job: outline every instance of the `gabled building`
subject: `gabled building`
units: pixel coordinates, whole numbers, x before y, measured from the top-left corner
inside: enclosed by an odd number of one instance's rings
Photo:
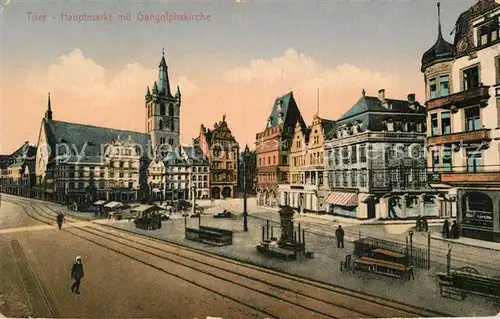
[[[329,192],[325,167],[326,158],[324,148],[324,141],[334,137],[335,132],[335,121],[323,119],[315,115],[311,126],[303,129],[298,121],[296,125],[289,156],[290,161],[289,184],[279,184],[280,202],[281,205],[287,205],[295,208],[299,211],[306,212],[310,212],[323,213],[327,210],[324,204],[324,201]]]
[[[278,184],[288,184],[289,178],[289,154],[296,125],[298,122],[301,129],[305,130],[306,126],[292,92],[280,97],[276,98],[269,116],[264,130],[256,135],[257,179],[257,196],[258,206],[276,207],[279,205]]]
[[[36,146],[31,145],[26,141],[23,145],[9,156],[4,156],[1,164],[0,187],[2,192],[15,195],[22,196],[31,197],[31,190],[35,182],[35,176],[34,172],[35,162]]]
[[[189,165],[190,169],[189,178],[188,177],[189,184],[189,188],[195,195],[197,199],[210,199],[210,177],[209,162],[208,158],[204,155],[202,150],[196,146],[192,145],[183,147],[183,152],[185,159]]]
[[[239,145],[230,130],[226,121],[226,116],[224,115],[221,122],[215,123],[213,129],[208,129],[202,124],[200,130],[200,134],[194,141],[194,146],[202,150],[203,154],[207,157],[210,165],[210,178],[209,183],[211,199],[230,198],[234,197],[234,191],[238,183],[238,171]]]
[[[489,240],[500,241],[500,149],[498,141],[500,137],[500,26],[500,4],[492,0],[481,0],[460,15],[456,21],[454,41],[450,43],[443,38],[438,6],[438,35],[436,43],[423,54],[421,70],[424,73],[428,114],[427,120],[429,181],[430,185],[440,192],[440,206],[443,217],[457,217],[462,231],[462,235]]]
[[[361,98],[343,115],[336,122],[336,132],[333,138],[324,143],[327,154],[328,183],[332,193],[325,200],[329,213],[363,219],[402,219],[420,216],[438,216],[437,200],[426,182],[426,160],[424,154],[424,149],[426,134],[426,109],[417,102],[414,94],[409,94],[407,101],[386,98],[384,89],[381,89],[378,97],[366,96],[364,89]]]

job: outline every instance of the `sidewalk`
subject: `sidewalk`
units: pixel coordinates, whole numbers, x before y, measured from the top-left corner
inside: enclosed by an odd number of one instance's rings
[[[485,249],[495,251],[499,251],[500,253],[500,243],[483,241],[470,238],[462,237],[458,239],[453,239],[443,238],[443,236],[439,233],[434,233],[431,235],[432,239],[439,240],[445,242],[456,244],[473,247]]]

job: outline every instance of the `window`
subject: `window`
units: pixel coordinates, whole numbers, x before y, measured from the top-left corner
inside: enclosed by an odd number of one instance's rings
[[[347,147],[343,147],[342,150],[342,154],[343,164],[348,164],[349,162],[349,158],[348,149]]]
[[[463,90],[470,90],[478,87],[479,85],[479,69],[478,65],[473,67],[469,68],[462,71]]]
[[[442,112],[441,115],[441,125],[442,133],[443,135],[450,134],[451,134],[451,123],[450,112]]]
[[[434,172],[439,166],[439,152],[438,150],[434,150],[433,152],[432,150],[432,166]]]
[[[174,142],[173,138],[169,138],[169,145],[174,145]]]
[[[159,130],[163,130],[163,122],[160,118],[159,123]]]
[[[276,164],[276,156],[273,156],[273,164]]]
[[[440,96],[445,96],[449,95],[449,76],[447,75],[445,76],[441,76],[439,77],[440,87],[439,92]]]
[[[437,114],[431,114],[431,136],[437,136],[438,134],[438,118]]]
[[[445,147],[443,150],[443,171],[446,172],[451,172],[452,170],[452,150],[451,145],[445,145]]]
[[[476,148],[466,149],[467,167],[467,171],[470,172],[476,172],[480,170],[481,163],[481,159],[482,155],[480,151],[479,152]]]
[[[360,180],[360,187],[366,187],[367,183],[367,169],[363,169],[365,168],[361,169]]]
[[[500,56],[496,57],[495,58],[495,75],[496,79],[495,83],[498,84],[500,83]]]
[[[352,145],[351,148],[351,162],[352,164],[356,164],[357,162],[357,145]]]
[[[472,107],[465,109],[466,127],[466,131],[472,131],[480,129],[480,110],[479,106],[474,106],[476,107]]]
[[[335,165],[339,165],[340,163],[340,158],[339,149],[335,149],[334,152],[335,161]]]
[[[430,99],[433,99],[437,97],[437,90],[436,79],[434,78],[429,81],[429,85]]]
[[[360,161],[361,163],[365,163],[366,161],[366,147],[363,143],[361,146],[360,144],[360,150],[359,148],[360,154]]]
[[[342,173],[343,186],[346,187],[348,186],[348,178],[347,176],[348,170],[343,170]]]
[[[160,115],[163,115],[161,116],[165,115],[165,111],[166,111],[164,102],[161,102],[160,105]]]
[[[351,173],[351,187],[357,187],[358,185],[358,173],[357,169],[353,169]]]
[[[478,34],[478,46],[486,45],[495,41],[498,39],[498,33],[499,27],[498,22],[499,21],[496,20],[488,22],[487,23],[477,29]]]
[[[174,116],[174,109],[173,104],[169,104],[168,115],[170,116]]]

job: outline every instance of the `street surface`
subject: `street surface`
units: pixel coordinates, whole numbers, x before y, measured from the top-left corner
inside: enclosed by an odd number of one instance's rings
[[[439,312],[427,310],[357,293],[237,262],[180,246],[157,241],[121,231],[99,223],[110,223],[106,221],[87,222],[68,216],[61,232],[53,226],[55,218],[54,204],[49,205],[36,201],[4,196],[2,204],[2,216],[9,215],[0,235],[2,243],[9,243],[14,258],[6,258],[17,265],[17,277],[13,270],[8,276],[14,278],[9,285],[18,287],[10,290],[8,285],[0,287],[4,292],[26,302],[16,315],[12,309],[0,309],[4,314],[18,316],[27,309],[31,316],[58,317],[128,317],[203,318],[208,316],[226,318],[263,318],[270,317],[293,318],[411,317],[424,316],[439,316]],[[85,269],[85,277],[82,282],[81,295],[73,295],[70,290],[69,270],[76,255],[82,256]],[[27,216],[39,220],[39,224],[24,225]],[[19,280],[23,283],[24,295],[19,287]],[[133,224],[124,220],[121,224]],[[2,259],[2,264],[9,262]]]

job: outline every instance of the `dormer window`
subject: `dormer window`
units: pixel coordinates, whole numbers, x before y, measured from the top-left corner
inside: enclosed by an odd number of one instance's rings
[[[499,27],[498,18],[495,18],[495,19],[488,22],[477,28],[477,46],[482,46],[494,42],[498,39],[499,35]]]

